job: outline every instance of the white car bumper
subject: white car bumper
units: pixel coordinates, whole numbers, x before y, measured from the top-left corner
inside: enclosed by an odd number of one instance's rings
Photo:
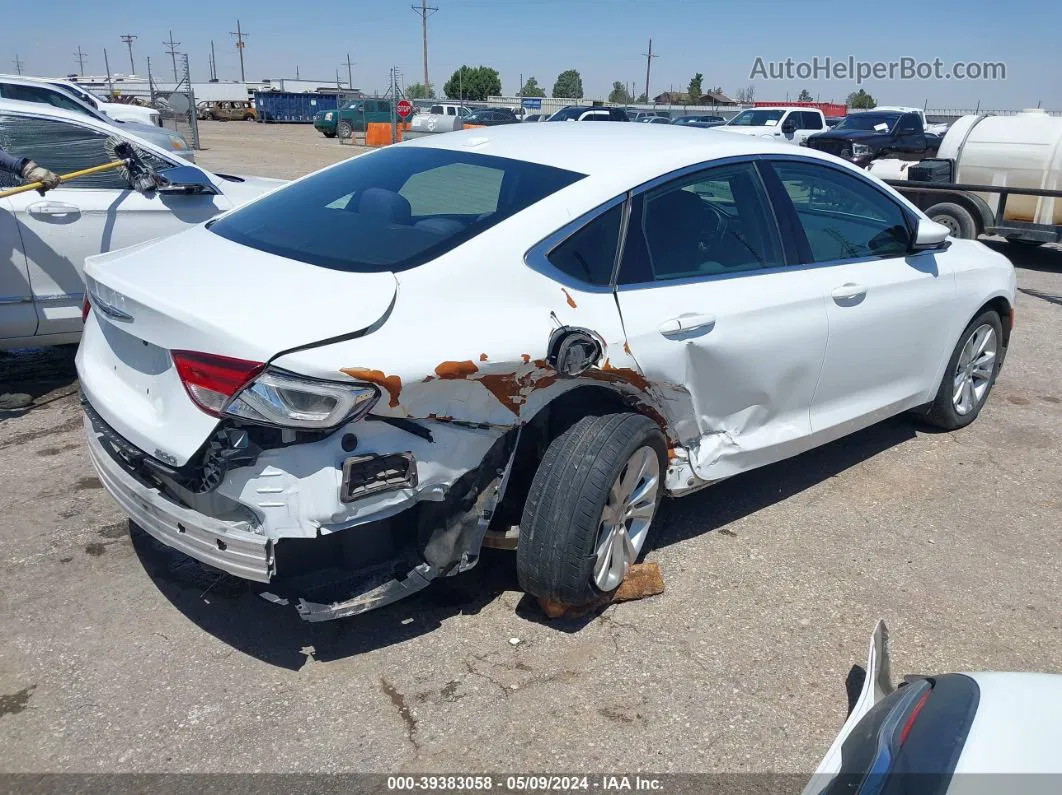
[[[260,582],[269,582],[274,571],[273,541],[257,534],[236,529],[232,523],[210,518],[194,511],[178,506],[155,490],[144,485],[127,472],[105,451],[87,415],[85,423],[90,458],[104,487],[138,526],[162,543],[208,565],[242,578]]]

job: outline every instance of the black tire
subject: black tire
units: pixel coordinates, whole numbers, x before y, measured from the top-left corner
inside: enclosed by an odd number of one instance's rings
[[[924,212],[932,220],[948,227],[952,236],[965,239],[977,239],[977,224],[971,212],[961,205],[949,202],[943,202],[932,206]]]
[[[351,138],[353,134],[353,127],[348,121],[341,121],[337,124],[336,131],[336,135],[340,138],[346,140]]]
[[[974,319],[962,333],[949,360],[936,396],[925,417],[926,422],[946,430],[953,430],[964,427],[974,421],[987,400],[997,378],[1003,355],[1003,340],[1001,319],[995,310],[986,310]],[[995,334],[997,350],[987,388],[971,410],[964,414],[958,412],[953,401],[954,382],[958,371],[958,362],[964,347],[975,331],[985,324],[990,325]]]
[[[336,132],[334,132],[322,131],[322,133],[325,137],[330,139],[336,137]]]
[[[650,446],[658,455],[661,480],[666,470],[666,442],[660,429],[650,418],[634,413],[619,413],[582,418],[552,441],[537,469],[524,507],[517,550],[517,574],[520,585],[528,594],[570,605],[584,605],[601,595],[593,581],[594,552],[609,491],[634,453],[642,446]],[[664,490],[662,482],[658,488],[654,516]]]

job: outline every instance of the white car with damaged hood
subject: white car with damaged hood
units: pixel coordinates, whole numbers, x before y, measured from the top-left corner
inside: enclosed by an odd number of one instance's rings
[[[886,185],[833,157],[754,138],[719,136],[673,126],[601,125],[510,125],[410,141],[337,164],[164,242],[88,259],[86,272],[92,308],[78,357],[90,454],[104,485],[138,525],[166,545],[295,602],[304,619],[319,620],[361,613],[476,565],[483,545],[515,544],[520,583],[531,594],[572,605],[616,588],[645,546],[659,502],[813,447],[911,408],[946,428],[962,427],[978,416],[1000,368],[1010,336],[1016,280],[1007,259],[974,241],[955,240]]]

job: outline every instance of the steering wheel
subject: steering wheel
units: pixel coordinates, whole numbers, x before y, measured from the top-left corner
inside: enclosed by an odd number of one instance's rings
[[[704,201],[704,208],[709,211],[704,214],[705,224],[701,233],[698,237],[698,247],[700,254],[708,258],[711,254],[726,237],[729,221],[729,217],[719,209]]]

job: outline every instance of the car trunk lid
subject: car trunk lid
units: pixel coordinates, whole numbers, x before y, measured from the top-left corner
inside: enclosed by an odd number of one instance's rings
[[[393,273],[348,273],[298,262],[236,244],[199,227],[171,238],[88,259],[85,271],[93,308],[78,356],[78,371],[86,397],[103,420],[141,450],[172,466],[181,466],[198,450],[217,424],[217,419],[193,405],[177,372],[171,351],[184,350],[264,363],[286,351],[359,334],[386,318],[396,297],[397,283]]]

